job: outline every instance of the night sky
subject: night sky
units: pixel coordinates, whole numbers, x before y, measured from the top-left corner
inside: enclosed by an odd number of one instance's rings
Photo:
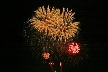
[[[80,29],[81,27],[80,35],[85,41],[89,48],[89,58],[88,62],[85,62],[83,66],[79,68],[73,68],[75,69],[79,69],[78,72],[102,72],[107,71],[108,66],[107,62],[108,52],[107,45],[108,47],[107,38],[108,33],[107,30],[107,23],[104,21],[107,21],[106,17],[107,9],[107,2],[106,2],[103,0],[62,0],[39,0],[18,0],[13,1],[9,0],[5,1],[1,0],[3,1],[0,1],[0,14],[1,20],[0,18],[1,23],[0,24],[0,39],[1,43],[0,52],[1,67],[0,72],[40,72],[42,71],[39,71],[39,67],[44,72],[46,67],[47,66],[37,66],[34,59],[32,59],[30,49],[24,44],[25,40],[23,36],[23,28],[24,22],[26,22],[32,15],[34,10],[35,10],[39,7],[44,5],[45,6],[49,5],[58,8],[62,9],[63,7],[71,9],[76,13],[75,16],[75,21],[79,21],[81,24]]]

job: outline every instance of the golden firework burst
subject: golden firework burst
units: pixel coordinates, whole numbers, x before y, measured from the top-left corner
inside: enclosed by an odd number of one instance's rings
[[[38,10],[33,11],[35,12],[35,13],[31,19],[29,20],[35,29],[36,29],[40,32],[43,32],[45,36],[46,35],[50,36],[55,40],[56,40],[58,36],[58,40],[62,41],[63,40],[67,41],[66,40],[68,39],[77,36],[74,34],[78,33],[79,27],[78,28],[79,22],[73,22],[74,18],[75,20],[74,15],[76,13],[71,11],[73,10],[68,10],[68,7],[66,10],[64,7],[61,13],[60,9],[55,9],[54,7],[50,8],[49,5],[45,10],[45,7],[43,6],[41,7],[39,7]]]

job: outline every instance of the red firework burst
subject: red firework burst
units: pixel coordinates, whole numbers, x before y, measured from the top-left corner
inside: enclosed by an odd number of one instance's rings
[[[76,54],[79,53],[80,49],[80,47],[78,43],[74,42],[73,42],[69,44],[68,47],[68,53],[72,54]]]

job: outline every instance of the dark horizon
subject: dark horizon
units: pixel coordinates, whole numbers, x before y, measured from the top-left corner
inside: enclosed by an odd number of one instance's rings
[[[75,12],[75,21],[79,21],[81,24],[80,29],[81,27],[80,35],[82,39],[84,39],[90,50],[89,52],[90,54],[89,64],[87,65],[88,64],[83,65],[84,67],[79,68],[78,72],[96,72],[94,71],[102,72],[107,71],[108,66],[107,65],[107,55],[108,57],[107,50],[107,34],[108,36],[107,28],[107,24],[105,23],[106,19],[105,13],[107,13],[106,2],[102,1],[96,1],[92,0],[88,1],[87,0],[81,1],[75,0],[77,1],[56,1],[58,0],[52,1],[47,1],[41,0],[35,1],[37,0],[33,0],[31,1],[2,1],[0,5],[2,5],[2,10],[0,11],[2,15],[1,20],[2,21],[1,24],[2,25],[0,29],[1,29],[1,44],[2,48],[1,49],[2,63],[1,67],[3,67],[2,71],[1,72],[7,71],[24,72],[37,72],[36,69],[37,65],[36,67],[35,59],[32,59],[30,49],[28,48],[26,48],[25,44],[24,46],[25,40],[23,36],[23,30],[24,22],[26,22],[32,15],[34,10],[35,10],[39,7],[43,6],[43,5],[47,7],[48,5],[51,6],[55,6],[53,7],[62,9],[63,7],[71,9]]]

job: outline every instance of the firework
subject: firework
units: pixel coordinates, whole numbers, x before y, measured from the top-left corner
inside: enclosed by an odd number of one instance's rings
[[[79,51],[80,49],[78,44],[73,42],[69,44],[68,52],[71,53],[76,54],[74,53],[79,53]]]
[[[35,29],[36,29],[40,32],[43,32],[45,36],[46,35],[51,36],[52,38],[56,40],[58,36],[58,40],[62,41],[63,39],[66,40],[68,39],[77,36],[74,34],[78,33],[79,27],[78,28],[79,22],[73,22],[74,18],[74,14],[76,14],[71,11],[73,10],[68,11],[68,7],[67,9],[63,8],[62,12],[60,12],[60,9],[55,9],[53,6],[52,9],[48,6],[46,10],[43,5],[42,7],[41,7],[39,7],[38,10],[34,11],[35,13],[33,17],[29,20]]]
[[[50,55],[49,53],[43,53],[42,56],[46,59],[48,59]]]
[[[73,10],[68,10],[68,7],[66,10],[64,7],[62,11],[59,10],[61,9],[55,9],[54,7],[50,8],[49,5],[46,9],[44,6],[40,7],[36,10],[33,12],[36,13],[32,16],[31,20],[30,18],[27,24],[29,25],[25,28],[24,33],[25,31],[25,37],[27,38],[27,42],[28,42],[32,51],[33,56],[37,59],[49,60],[52,63],[49,63],[51,67],[53,65],[52,62],[52,61],[57,60],[61,61],[60,64],[61,68],[62,66],[62,62],[65,63],[69,63],[69,64],[73,63],[74,65],[75,61],[77,63],[80,61],[78,60],[83,60],[84,57],[87,57],[86,53],[84,53],[86,49],[84,49],[81,43],[77,42],[74,41],[74,39],[78,37],[79,29],[79,22],[74,22],[74,14],[76,13],[71,11]]]
[[[77,65],[77,66],[82,64],[83,59],[84,60],[87,60],[88,58],[88,49],[85,44],[81,44],[81,43],[74,41],[76,42],[70,42],[66,45],[65,49],[66,47],[65,51],[66,52],[61,54],[60,52],[59,54],[61,58],[61,60],[64,64],[69,65],[73,65],[73,66]]]

